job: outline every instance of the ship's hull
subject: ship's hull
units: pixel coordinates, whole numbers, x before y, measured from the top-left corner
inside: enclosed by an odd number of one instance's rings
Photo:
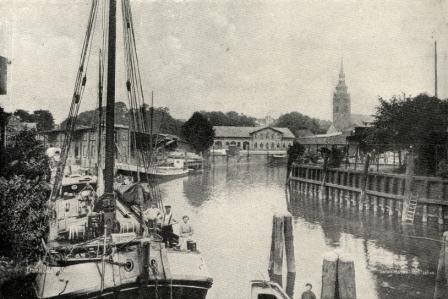
[[[212,285],[213,281],[209,274],[203,258],[199,253],[166,249],[158,243],[151,243],[147,261],[153,265],[149,271],[147,280],[143,280],[145,254],[140,246],[134,245],[116,252],[104,261],[95,261],[69,265],[63,267],[46,265],[41,262],[37,265],[37,275],[34,286],[38,298],[129,298],[205,298],[208,290]]]
[[[182,177],[188,176],[190,171],[187,169],[182,169],[176,170],[178,169],[159,171],[161,170],[155,169],[157,170],[153,171],[148,174],[151,178],[159,180],[169,180]]]
[[[199,299],[206,298],[208,290],[211,286],[212,283],[207,281],[202,282],[194,281],[158,281],[157,285],[153,280],[146,285],[137,283],[120,286],[119,288],[109,288],[102,291],[81,292],[75,293],[57,295],[52,297],[42,297],[38,296],[38,298],[59,299],[80,298],[87,299],[100,298],[123,299],[145,298],[146,299],[160,298],[187,299]]]

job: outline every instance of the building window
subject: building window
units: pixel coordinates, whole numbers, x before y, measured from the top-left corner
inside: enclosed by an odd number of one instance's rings
[[[255,142],[254,145],[254,149],[257,149],[257,142]]]
[[[260,143],[260,149],[263,149],[263,143]]]
[[[272,141],[271,145],[271,149],[274,149],[275,147],[275,145]]]
[[[225,145],[228,146],[229,146],[229,142],[225,142]]]
[[[240,147],[241,145],[241,143],[239,142],[237,142],[237,146]]]
[[[285,143],[282,144],[283,148],[285,148]]]
[[[277,144],[277,148],[280,148],[280,144],[278,142]]]

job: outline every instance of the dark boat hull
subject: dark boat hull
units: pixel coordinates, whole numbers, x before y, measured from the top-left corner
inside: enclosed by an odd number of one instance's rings
[[[80,293],[63,294],[48,298],[51,299],[63,299],[80,298],[87,299],[100,298],[123,299],[145,298],[146,299],[162,298],[172,299],[199,299],[206,298],[208,290],[213,283],[210,282],[186,281],[163,281],[156,283],[151,281],[148,285],[133,284],[121,286],[120,288],[106,289],[102,292]]]

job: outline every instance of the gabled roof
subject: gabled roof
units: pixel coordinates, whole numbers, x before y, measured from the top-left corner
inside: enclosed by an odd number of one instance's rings
[[[276,131],[282,134],[284,138],[295,138],[294,134],[287,128],[271,127],[248,127],[226,126],[214,126],[215,132],[215,136],[219,138],[227,137],[234,138],[248,138],[254,133],[263,130],[267,129],[271,129]]]

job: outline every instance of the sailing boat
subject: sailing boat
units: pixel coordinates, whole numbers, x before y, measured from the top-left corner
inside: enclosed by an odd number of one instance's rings
[[[57,171],[53,190],[49,202],[54,211],[50,224],[50,232],[47,242],[43,244],[45,254],[37,266],[37,274],[34,285],[37,298],[204,298],[213,281],[201,255],[197,250],[180,250],[176,248],[168,248],[156,231],[142,232],[146,230],[142,215],[142,204],[145,193],[141,185],[134,185],[138,195],[138,206],[126,204],[118,199],[114,189],[114,171],[115,155],[114,132],[115,72],[116,0],[105,0],[101,6],[98,0],[93,0],[84,44],[67,125],[67,130],[61,155],[62,159]],[[100,197],[89,185],[78,193],[60,194],[62,177],[83,90],[85,86],[87,65],[93,30],[100,6],[107,19],[108,28],[106,33],[107,41],[107,91],[104,175],[104,193]],[[136,103],[135,91],[141,89],[141,85],[136,84],[139,80],[139,74],[136,70],[136,57],[132,17],[129,0],[122,0],[123,27],[127,33],[126,48],[129,68],[127,86],[131,99]]]

